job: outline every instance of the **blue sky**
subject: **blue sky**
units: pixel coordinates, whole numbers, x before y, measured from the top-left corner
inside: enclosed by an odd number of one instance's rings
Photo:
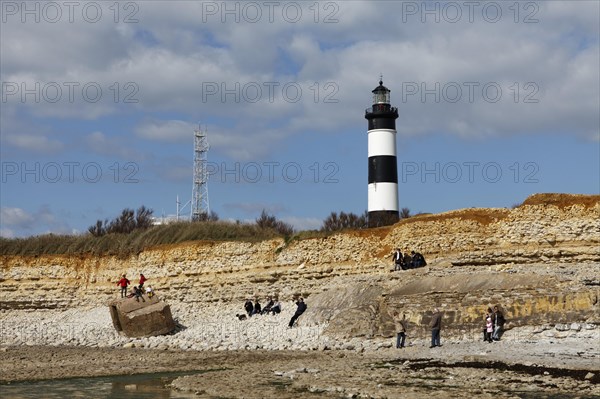
[[[469,207],[509,207],[538,192],[600,193],[600,65],[599,32],[600,8],[598,1],[482,2],[476,3],[403,1],[244,2],[154,1],[119,2],[81,2],[72,7],[69,2],[5,2],[1,3],[0,59],[2,90],[0,123],[1,191],[0,235],[7,237],[83,232],[98,219],[112,219],[124,208],[151,207],[157,216],[175,214],[177,195],[183,203],[192,198],[193,132],[199,121],[209,134],[209,207],[223,219],[251,221],[265,209],[300,229],[317,228],[331,211],[363,212],[367,207],[367,125],[364,114],[380,76],[391,90],[392,103],[399,109],[397,144],[400,206],[415,212],[438,212]]]

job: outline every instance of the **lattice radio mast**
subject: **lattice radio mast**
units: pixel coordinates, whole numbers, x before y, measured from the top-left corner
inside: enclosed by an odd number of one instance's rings
[[[209,216],[208,180],[207,161],[207,155],[209,148],[206,129],[203,130],[199,124],[198,129],[194,130],[194,163],[193,184],[191,214],[191,220],[198,220]]]

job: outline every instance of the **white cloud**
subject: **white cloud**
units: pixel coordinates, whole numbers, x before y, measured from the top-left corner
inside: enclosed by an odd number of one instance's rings
[[[3,135],[3,139],[6,140],[6,143],[20,149],[40,153],[55,153],[65,148],[64,144],[60,141],[51,139],[45,136],[23,133],[19,133],[17,134],[9,134]]]
[[[334,2],[334,8],[320,9],[316,24],[314,11],[303,3],[304,16],[296,25],[286,21],[277,9],[275,22],[247,23],[222,23],[220,14],[208,16],[202,3],[141,2],[138,24],[115,24],[108,18],[98,24],[62,23],[22,24],[13,19],[3,27],[3,81],[32,83],[63,82],[96,82],[103,88],[103,97],[97,104],[79,99],[73,103],[21,102],[18,96],[12,96],[5,107],[28,110],[33,116],[85,119],[95,119],[108,115],[134,113],[177,113],[177,117],[160,117],[138,124],[133,134],[151,140],[184,142],[192,132],[195,120],[210,120],[211,142],[215,149],[234,159],[247,160],[266,155],[283,140],[305,130],[337,133],[363,122],[361,112],[370,105],[370,94],[381,72],[401,113],[400,134],[412,135],[446,131],[464,137],[555,131],[595,139],[598,133],[597,111],[598,107],[598,3],[537,2],[536,24],[515,23],[508,7],[501,21],[494,24],[484,21],[478,8],[474,24],[467,21],[467,13],[456,25],[445,21],[422,23],[420,14],[404,19],[402,2],[376,2]],[[423,102],[418,94],[402,102],[402,83],[416,83],[431,86],[457,82],[499,83],[504,91],[499,103],[487,103],[479,93],[474,101],[436,102],[430,96]],[[302,99],[295,103],[283,100],[282,85],[292,82],[303,87]],[[112,147],[124,145],[94,134],[87,140],[105,153]],[[537,84],[539,104],[533,105],[523,102],[528,81]],[[261,86],[264,92],[255,104],[242,91],[246,84]],[[327,83],[333,83],[335,103],[324,103]],[[46,138],[36,147],[60,149],[60,142]],[[273,102],[268,98],[265,82],[278,82]],[[19,141],[13,137],[11,145],[34,145],[27,136]],[[520,101],[512,102],[514,82],[520,87]],[[124,103],[124,97],[132,94],[137,103]],[[220,91],[213,95],[207,95],[208,84]],[[335,23],[323,23],[326,16],[333,16]],[[315,102],[315,82],[319,84],[319,95]],[[118,99],[112,86],[119,82]],[[236,91],[236,95],[224,94],[224,89]],[[124,90],[128,82],[135,91]],[[528,11],[521,9],[520,20]],[[468,89],[463,86],[463,101]]]
[[[135,130],[136,135],[142,138],[160,141],[184,141],[193,142],[194,130],[197,129],[197,125],[179,120],[158,120],[156,121],[146,121],[136,127]]]
[[[96,154],[119,158],[130,161],[143,159],[144,157],[139,151],[135,149],[133,144],[119,137],[110,137],[99,131],[88,134],[85,138],[85,143],[89,151]]]
[[[4,207],[0,208],[0,235],[11,238],[40,234],[52,233],[57,234],[72,234],[78,231],[71,227],[65,220],[68,214],[61,210],[58,215],[47,205],[42,205],[34,212],[30,212],[21,208],[13,207]]]
[[[8,226],[15,227],[23,229],[30,229],[35,221],[34,215],[29,214],[21,208],[3,207],[0,210],[0,218],[1,222],[4,226]]]
[[[320,228],[323,224],[323,220],[317,218],[313,218],[307,217],[308,218],[294,217],[282,217],[281,220],[293,226],[295,230],[299,231],[308,230],[316,230]]]

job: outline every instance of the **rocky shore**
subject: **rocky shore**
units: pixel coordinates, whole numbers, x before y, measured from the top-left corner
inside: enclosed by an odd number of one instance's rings
[[[327,325],[307,325],[308,319],[300,318],[300,326],[290,329],[287,325],[295,307],[291,302],[284,302],[282,314],[257,316],[241,321],[235,317],[242,305],[220,304],[194,305],[174,301],[172,308],[179,324],[176,332],[167,336],[131,339],[118,335],[112,326],[108,309],[104,307],[79,308],[66,310],[22,310],[4,311],[0,314],[2,351],[0,366],[0,384],[16,381],[171,371],[200,371],[204,373],[177,378],[173,383],[173,389],[193,392],[201,398],[265,398],[362,397],[366,398],[429,397],[527,397],[531,395],[590,398],[600,394],[600,328],[590,323],[551,324],[513,328],[507,331],[500,342],[488,343],[482,341],[480,331],[473,331],[468,338],[442,334],[442,348],[429,349],[428,336],[415,336],[409,327],[406,349],[395,349],[393,337],[373,337],[335,338],[325,333]]]
[[[592,398],[600,395],[600,196],[536,195],[516,209],[469,209],[408,219],[390,227],[287,242],[276,240],[254,243],[228,242],[199,242],[148,250],[129,258],[75,256],[17,257],[0,255],[0,384],[43,379],[172,371],[203,372],[174,380],[172,388],[195,393],[198,397],[263,398],[363,397],[368,398],[429,397]],[[119,335],[113,328],[107,303],[118,295],[115,278],[126,272],[132,280],[142,270],[160,297],[168,303],[178,326],[175,332],[165,336],[131,339]],[[282,313],[239,320],[245,298],[278,294],[283,304]],[[482,341],[483,314],[489,305],[500,305],[508,321],[502,341],[489,344]],[[428,267],[391,273],[391,250],[397,246],[420,250],[427,257]],[[443,310],[442,347],[430,349],[428,324],[435,306]],[[402,312],[408,321],[407,349],[395,350],[393,312]],[[309,308],[295,328],[288,328],[296,295],[304,295]]]

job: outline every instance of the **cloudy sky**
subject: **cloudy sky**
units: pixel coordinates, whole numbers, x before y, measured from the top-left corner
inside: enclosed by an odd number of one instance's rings
[[[192,195],[193,131],[199,124],[208,132],[209,204],[222,219],[253,220],[265,209],[300,229],[317,228],[331,211],[363,212],[367,207],[367,125],[364,114],[381,74],[399,111],[397,143],[400,206],[415,212],[438,212],[467,207],[510,207],[536,192],[600,193],[599,1],[450,2],[372,1],[228,2],[172,1],[92,2],[2,2],[0,44],[2,93],[0,153],[2,166],[0,234],[7,237],[84,231],[98,219],[113,218],[124,208],[151,207],[157,216],[175,214],[177,195],[184,204]]]

